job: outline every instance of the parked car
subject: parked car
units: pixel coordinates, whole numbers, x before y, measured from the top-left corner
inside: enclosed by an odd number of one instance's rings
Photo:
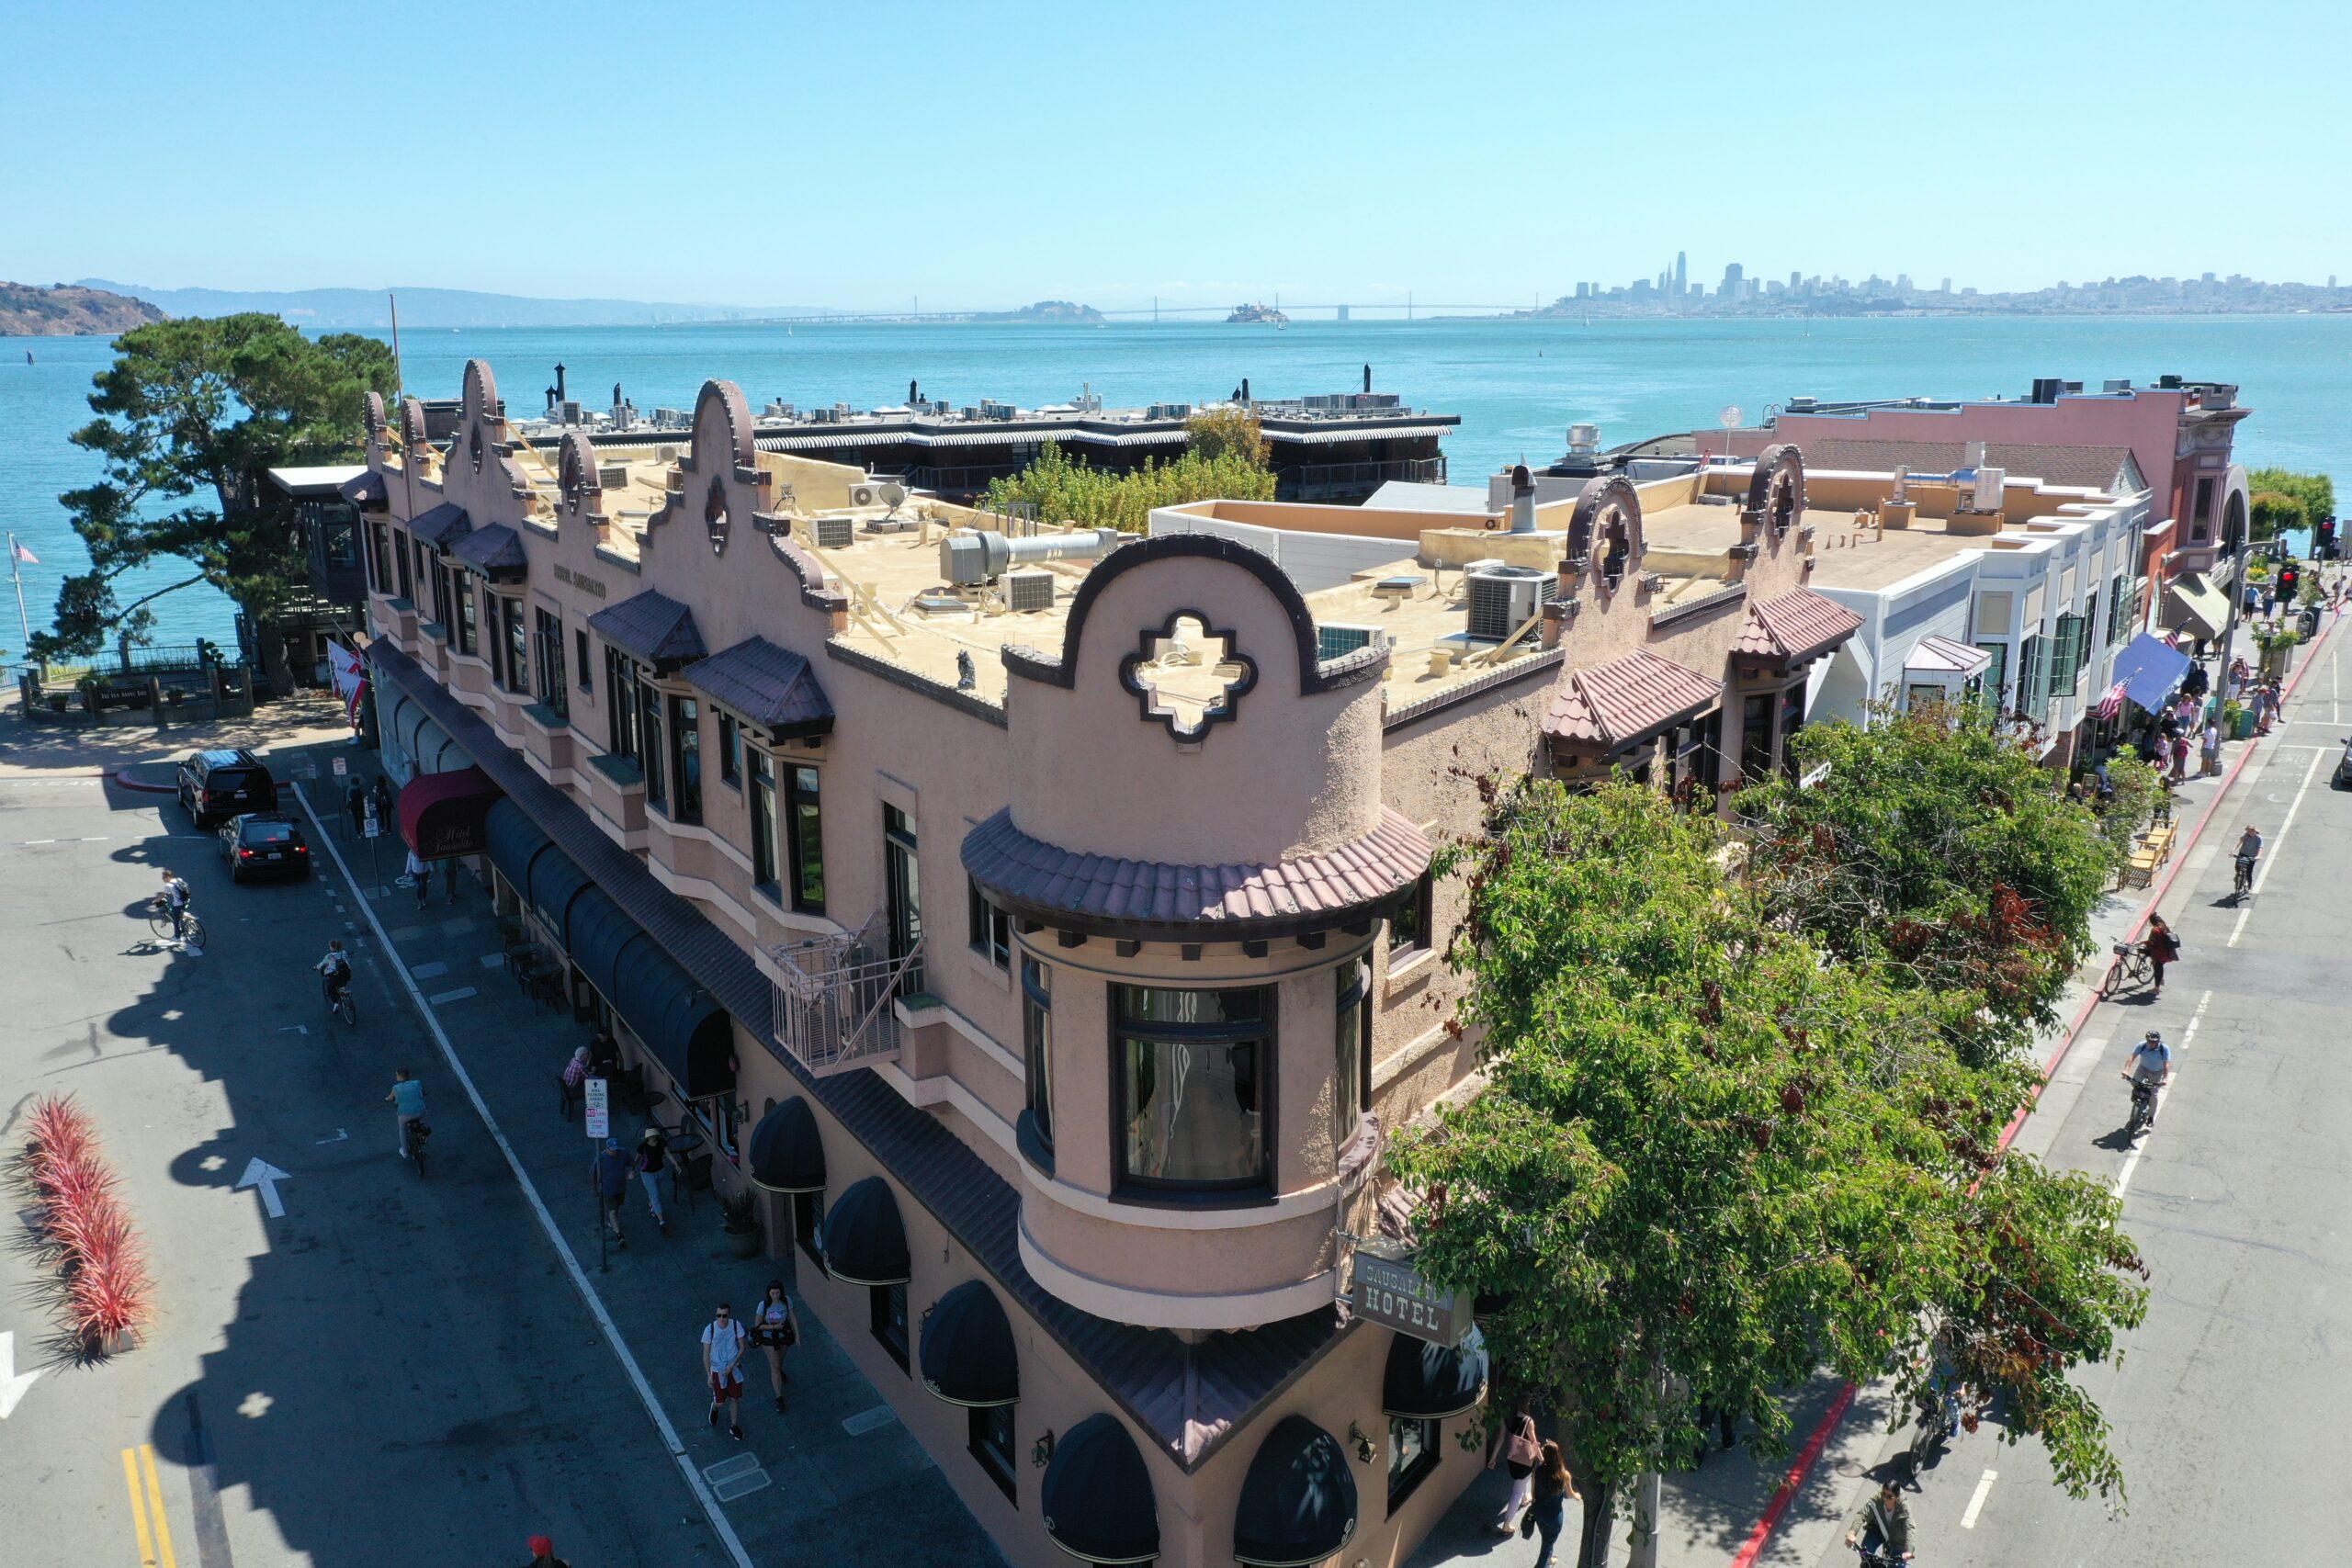
[[[237,815],[219,829],[218,841],[233,884],[253,876],[280,875],[306,879],[311,873],[310,850],[300,825],[289,817],[274,812],[258,812]]]
[[[199,829],[243,813],[274,811],[278,804],[277,788],[266,765],[248,750],[214,750],[193,753],[180,764],[177,776],[179,800]]]
[[[2333,776],[2332,784],[2336,787],[2352,786],[2352,743],[2347,743],[2346,750],[2340,757]]]

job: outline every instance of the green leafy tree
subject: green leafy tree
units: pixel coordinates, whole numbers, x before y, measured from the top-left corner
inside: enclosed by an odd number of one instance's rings
[[[1187,422],[1188,449],[1211,462],[1228,456],[1238,457],[1252,466],[1261,469],[1267,467],[1271,454],[1271,444],[1265,439],[1259,419],[1244,406],[1226,406],[1196,412]]]
[[[99,417],[71,438],[105,463],[100,481],[61,497],[91,558],[90,570],[67,576],[59,592],[52,631],[35,635],[33,651],[49,658],[94,655],[111,641],[141,639],[153,623],[152,604],[169,593],[205,582],[231,596],[255,626],[273,681],[284,679],[283,640],[268,635],[271,614],[301,589],[304,574],[288,511],[269,504],[264,477],[270,467],[346,460],[359,450],[362,392],[391,390],[395,375],[389,347],[373,338],[338,333],[312,341],[275,316],[253,313],[217,318],[172,320],[138,327],[117,339],[115,361],[96,376],[89,404]],[[164,560],[184,564],[186,575],[125,604],[116,591],[124,575]]]
[[[1831,958],[1730,869],[1729,842],[1713,818],[1679,814],[1657,791],[1617,781],[1582,796],[1539,779],[1501,800],[1484,839],[1447,857],[1471,873],[1471,915],[1449,958],[1472,975],[1463,1023],[1480,1032],[1487,1091],[1396,1142],[1392,1170],[1421,1193],[1416,1268],[1440,1287],[1491,1298],[1482,1322],[1499,1375],[1545,1395],[1561,1415],[1588,1503],[1581,1562],[1601,1564],[1612,1513],[1633,1502],[1640,1475],[1689,1468],[1702,1441],[1701,1403],[1745,1420],[1761,1453],[1786,1452],[1791,1422],[1779,1393],[1825,1367],[1859,1382],[1894,1373],[1904,1402],[1925,1402],[1939,1360],[1970,1386],[1970,1420],[1987,1400],[2004,1400],[2004,1438],[2038,1437],[2070,1492],[2118,1492],[2122,1482],[2101,1412],[2066,1376],[2081,1359],[2113,1355],[2115,1336],[2145,1311],[2141,1266],[2105,1185],[1998,1149],[1999,1134],[2032,1079],[2020,1064],[1970,1068],[1945,1043],[1944,998]]]
[[[1954,1043],[1967,1060],[1981,1064],[2028,1046],[2037,1030],[2055,1022],[2055,1002],[2075,968],[2094,950],[2088,921],[2121,862],[2093,812],[2062,795],[2063,777],[2041,765],[2029,744],[2000,730],[1980,706],[1903,711],[1886,702],[1872,705],[1867,728],[1835,722],[1805,727],[1790,743],[1796,774],[1816,776],[1810,786],[1779,776],[1742,791],[1736,805],[1753,827],[1752,869],[1774,912],[1845,962],[1879,961],[1894,981],[1949,995],[1959,1003]]]
[[[1272,500],[1277,478],[1266,466],[1267,446],[1256,420],[1242,410],[1202,413],[1190,422],[1187,450],[1168,463],[1148,458],[1140,468],[1124,474],[1097,469],[1081,459],[1073,461],[1057,443],[1046,443],[1038,457],[1020,473],[990,481],[983,504],[1000,508],[1018,502],[1033,506],[1040,521],[1113,528],[1134,535],[1148,532],[1150,513],[1158,508],[1213,499]]]
[[[2304,528],[2336,513],[2332,479],[2327,474],[2300,473],[2279,468],[2262,468],[2249,471],[2251,537],[2257,541],[2274,536],[2280,528]],[[2281,499],[2295,503],[2292,511],[2279,505]]]

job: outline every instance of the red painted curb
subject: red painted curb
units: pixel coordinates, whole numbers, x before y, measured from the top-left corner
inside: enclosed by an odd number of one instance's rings
[[[108,775],[101,774],[100,777],[110,777],[110,782],[119,787],[135,792],[156,793],[170,795],[176,794],[176,786],[173,784],[155,784],[138,782],[130,776],[130,771],[126,769]]]
[[[1740,1551],[1732,1560],[1731,1568],[1751,1568],[1850,1404],[1856,1386],[1847,1383],[1813,1433]],[[2170,867],[2152,887],[2149,901],[2126,932],[2126,941],[2136,940],[2149,914],[2154,910],[2252,756],[2256,746],[2251,740],[2222,776],[2222,782],[2172,858]],[[2035,1106],[2043,1087],[2069,1053],[2101,998],[2095,987],[2070,1022],[2065,1035],[2041,1068],[2042,1084],[2038,1084],[2001,1135],[1996,1147],[2006,1152]],[[2282,689],[2282,698],[2291,697],[2316,660],[2309,656],[2299,662]],[[2308,647],[2314,657],[2341,621],[2341,615],[2324,626]]]
[[[1732,1568],[1751,1568],[1790,1504],[1794,1498],[1848,1408],[1857,1389],[1849,1382],[1842,1387],[1801,1451],[1742,1548],[1732,1561]]]

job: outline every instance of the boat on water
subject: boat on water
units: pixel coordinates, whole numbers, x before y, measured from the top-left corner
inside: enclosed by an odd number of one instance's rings
[[[1277,308],[1269,307],[1260,303],[1237,305],[1227,320],[1227,324],[1267,324],[1281,328],[1287,327],[1289,318]]]

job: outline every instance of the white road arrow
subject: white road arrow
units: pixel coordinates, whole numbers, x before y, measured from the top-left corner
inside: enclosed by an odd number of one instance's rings
[[[0,1331],[0,1420],[10,1415],[23,1395],[40,1374],[40,1368],[18,1375],[15,1371],[13,1331]]]
[[[290,1175],[255,1156],[249,1159],[248,1167],[232,1190],[241,1190],[250,1187],[258,1188],[267,1215],[273,1218],[283,1217],[284,1208],[275,1184],[282,1180],[290,1180]]]

